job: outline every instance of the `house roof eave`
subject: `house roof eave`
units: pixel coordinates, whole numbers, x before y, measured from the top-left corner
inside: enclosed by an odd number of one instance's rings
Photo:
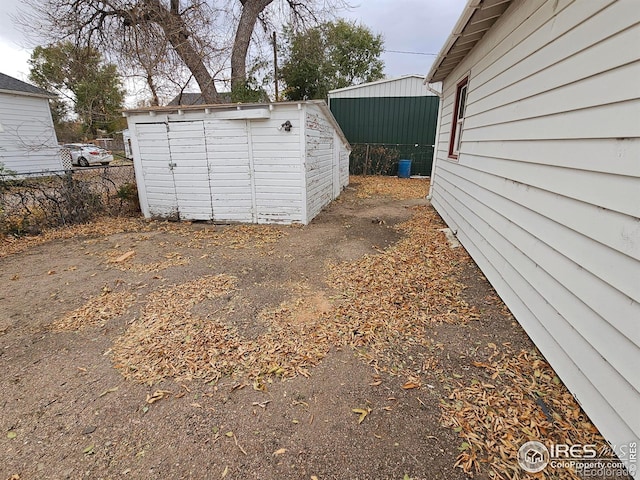
[[[509,6],[512,0],[468,0],[467,4],[449,36],[424,79],[424,84],[442,82],[467,55],[483,37],[486,32],[490,30],[495,22],[499,19]],[[465,54],[460,56],[460,50]]]

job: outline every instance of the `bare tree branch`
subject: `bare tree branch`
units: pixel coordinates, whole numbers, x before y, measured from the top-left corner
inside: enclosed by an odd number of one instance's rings
[[[160,101],[159,86],[172,75],[178,84],[192,74],[199,87],[206,102],[217,102],[216,76],[230,63],[232,85],[246,82],[248,57],[252,42],[266,42],[268,30],[290,22],[303,26],[315,24],[329,12],[346,5],[346,0],[182,0],[23,0],[31,13],[25,9],[18,20],[27,36],[35,40],[33,44],[49,43],[53,41],[71,41],[79,46],[91,46],[98,49],[109,59],[117,58],[120,64],[127,67],[126,74],[145,79],[154,104]],[[263,27],[263,32],[254,32],[258,19]]]

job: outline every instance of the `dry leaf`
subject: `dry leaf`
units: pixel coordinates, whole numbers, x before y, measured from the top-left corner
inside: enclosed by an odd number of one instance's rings
[[[128,259],[134,255],[135,253],[134,249],[129,251],[121,255],[112,261],[112,263],[120,263]]]
[[[411,389],[419,388],[420,386],[420,384],[416,382],[412,381],[408,381],[401,387],[406,390]]]
[[[170,395],[173,393],[171,391],[163,390],[157,390],[151,395],[147,394],[146,401],[148,404],[152,404],[162,399],[166,396]]]
[[[281,448],[273,452],[273,456],[278,456],[283,454],[288,450],[285,448]]]
[[[247,455],[247,452],[239,445],[237,437],[235,435],[233,436],[235,444],[244,455]]]
[[[356,408],[352,409],[352,412],[359,414],[358,423],[359,424],[361,424],[369,414],[372,410],[370,408],[364,409],[359,408]]]
[[[119,387],[116,386],[108,389],[102,392],[99,396],[100,397],[102,397],[108,394],[108,393],[112,393],[117,391]],[[86,370],[87,369],[83,370],[86,371]]]

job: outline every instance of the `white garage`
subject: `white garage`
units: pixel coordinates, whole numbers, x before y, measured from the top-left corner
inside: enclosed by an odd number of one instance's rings
[[[125,111],[131,136],[131,144],[141,207],[145,217],[181,220],[212,220],[218,222],[271,223],[308,223],[329,203],[336,198],[348,183],[350,145],[323,100],[266,104],[209,105],[156,107]]]

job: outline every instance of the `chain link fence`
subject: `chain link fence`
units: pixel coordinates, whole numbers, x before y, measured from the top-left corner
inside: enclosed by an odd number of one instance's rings
[[[399,159],[412,159],[411,175],[430,176],[434,149],[432,145],[404,144],[357,143],[351,144],[352,148],[350,159],[350,173],[354,175],[397,175]]]
[[[9,235],[38,234],[45,228],[74,224],[85,223],[98,216],[132,216],[140,213],[133,165],[93,167],[52,172],[40,172],[15,174],[4,172],[0,175],[0,234]]]

